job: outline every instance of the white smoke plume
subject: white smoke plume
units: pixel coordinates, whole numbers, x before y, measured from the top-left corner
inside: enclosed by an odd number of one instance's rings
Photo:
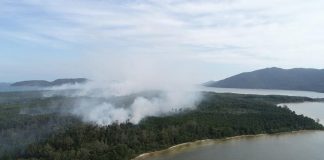
[[[84,121],[97,123],[99,125],[107,125],[116,122],[122,122],[129,121],[135,124],[139,123],[144,118],[150,116],[162,116],[175,113],[179,110],[188,109],[194,109],[200,99],[200,94],[194,90],[194,86],[195,80],[193,71],[185,70],[185,66],[181,66],[181,60],[162,56],[151,56],[147,55],[137,56],[110,56],[108,57],[101,57],[100,60],[94,59],[87,64],[91,71],[91,81],[83,85],[68,85],[49,88],[55,92],[48,92],[43,96],[61,95],[71,97],[90,97],[94,99],[80,99],[71,107],[67,111],[72,114],[82,118]],[[127,99],[126,102],[121,102],[117,103],[112,99],[116,98]],[[132,100],[127,100],[130,96]]]

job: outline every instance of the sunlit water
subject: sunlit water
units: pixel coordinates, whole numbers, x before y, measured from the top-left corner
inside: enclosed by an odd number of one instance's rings
[[[146,158],[146,160],[308,160],[324,160],[324,131],[308,131],[306,132],[281,134],[275,135],[265,135],[254,137],[247,137],[222,141],[217,140],[212,142],[194,145],[184,148],[171,151],[167,151],[152,157]],[[246,94],[269,95],[278,95],[301,96],[316,98],[324,98],[324,93],[297,91],[276,90],[252,89],[239,89],[217,88],[202,87],[200,90],[221,93],[235,93]],[[292,110],[293,110],[298,114],[303,114],[312,118],[319,118],[321,123],[324,124],[324,103],[314,102],[305,102],[303,103],[289,103],[285,104]]]

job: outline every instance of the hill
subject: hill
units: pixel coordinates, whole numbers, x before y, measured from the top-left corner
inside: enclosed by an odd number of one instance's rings
[[[82,78],[75,78],[73,79],[58,79],[51,82],[43,80],[36,80],[22,81],[11,84],[11,86],[33,86],[42,87],[57,86],[67,84],[72,84],[85,83],[89,80],[88,79]]]
[[[250,72],[246,72],[218,81],[210,82],[203,84],[209,87],[232,88],[236,88],[257,89],[273,89],[290,90],[313,91],[320,92],[324,92],[324,69],[308,69],[304,68],[284,69],[274,67],[272,68],[267,68]]]

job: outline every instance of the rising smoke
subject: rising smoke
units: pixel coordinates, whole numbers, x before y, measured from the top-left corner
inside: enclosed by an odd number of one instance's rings
[[[196,92],[193,85],[195,81],[193,71],[186,70],[185,66],[181,66],[179,59],[162,56],[137,55],[135,56],[110,56],[105,58],[93,59],[91,64],[87,63],[91,71],[91,81],[83,85],[67,85],[50,88],[53,92],[48,92],[43,95],[47,97],[57,95],[71,97],[83,97],[76,100],[72,106],[68,107],[64,111],[79,117],[86,122],[93,122],[99,125],[107,125],[116,122],[122,122],[129,121],[136,124],[140,122],[143,118],[150,116],[162,116],[174,113],[183,109],[194,109],[200,99],[200,94]]]

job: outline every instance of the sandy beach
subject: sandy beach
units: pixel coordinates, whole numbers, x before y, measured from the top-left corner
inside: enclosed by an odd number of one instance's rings
[[[244,135],[229,137],[218,139],[210,139],[198,140],[196,141],[183,143],[172,146],[166,149],[157,151],[140,154],[140,155],[133,159],[131,160],[144,160],[147,158],[162,154],[168,152],[174,152],[176,153],[182,150],[190,148],[192,146],[205,145],[219,143],[225,141],[236,139],[238,139],[250,137],[256,137],[268,135],[275,135],[288,134],[306,132],[313,131],[315,130],[298,130],[300,131],[283,132],[271,134],[264,134],[248,135]]]

